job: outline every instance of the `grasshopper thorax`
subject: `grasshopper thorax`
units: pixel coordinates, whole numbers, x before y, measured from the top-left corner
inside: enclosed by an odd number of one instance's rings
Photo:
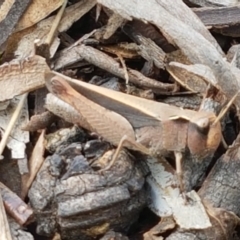
[[[192,154],[196,156],[203,157],[207,155],[215,152],[221,141],[222,137],[221,130],[221,126],[219,122],[214,123],[216,116],[212,113],[207,112],[203,112],[199,111],[196,115],[189,123],[187,141],[187,145],[191,153]]]

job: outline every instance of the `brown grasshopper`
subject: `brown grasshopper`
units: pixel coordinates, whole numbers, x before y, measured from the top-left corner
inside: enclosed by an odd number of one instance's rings
[[[196,156],[199,161],[208,155],[214,153],[221,141],[222,136],[220,122],[216,121],[216,117],[212,112],[186,110],[166,104],[161,103],[129,95],[69,78],[57,73],[46,73],[46,83],[49,90],[55,95],[75,108],[86,120],[91,127],[88,130],[96,132],[106,140],[118,147],[113,157],[111,162],[104,170],[110,169],[117,157],[122,147],[126,147],[131,149],[140,151],[144,153],[156,156],[161,155],[165,155],[170,152],[174,152],[176,164],[176,172],[179,179],[180,189],[183,190],[182,179],[181,181],[182,172],[181,165],[182,155],[188,149],[192,155]]]

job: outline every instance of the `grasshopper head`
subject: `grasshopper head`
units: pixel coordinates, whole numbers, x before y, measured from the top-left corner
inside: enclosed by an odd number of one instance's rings
[[[216,118],[216,117],[213,113],[205,112],[198,112],[194,118],[189,122],[188,135],[187,144],[188,142],[188,147],[191,153],[192,154],[199,158],[207,156],[207,155],[215,152],[221,141],[222,137],[221,130],[221,126],[219,121],[215,123],[214,122]]]

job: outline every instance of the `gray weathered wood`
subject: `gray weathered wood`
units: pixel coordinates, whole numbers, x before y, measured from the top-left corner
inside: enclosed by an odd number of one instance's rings
[[[171,1],[160,0],[156,0],[157,5],[158,4],[176,18],[195,30],[195,31],[199,33],[215,46],[219,53],[223,54],[223,53],[217,42],[205,27],[203,23],[196,16],[191,9],[186,6],[181,0],[174,1],[174,5]]]
[[[221,89],[230,100],[233,97],[240,84],[236,76],[232,71],[230,65],[226,62],[213,45],[200,34],[180,20],[175,17],[158,3],[154,0],[145,1],[137,0],[130,1],[124,0],[118,0],[114,1],[106,0],[98,0],[99,3],[104,5],[124,16],[132,17],[153,23],[155,25],[162,31],[165,36],[171,37],[173,41],[189,59],[192,63],[199,64],[205,64],[211,68],[218,82],[215,86]],[[240,105],[240,97],[236,101],[239,107]]]
[[[222,27],[226,27],[226,25],[235,25],[240,23],[240,5],[236,5],[238,6],[228,7],[209,7],[197,8],[193,9],[195,13],[201,20],[206,26]]]
[[[193,4],[194,4],[198,6],[206,7],[210,7],[225,6],[231,6],[239,4],[239,0],[189,0],[185,1]]]

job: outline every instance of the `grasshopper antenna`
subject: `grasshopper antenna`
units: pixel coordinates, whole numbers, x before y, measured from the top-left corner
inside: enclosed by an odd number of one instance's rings
[[[228,103],[224,109],[222,109],[222,110],[216,118],[212,125],[216,124],[217,122],[221,120],[223,116],[224,116],[231,106],[236,99],[240,91],[240,90],[238,91],[237,92]]]

